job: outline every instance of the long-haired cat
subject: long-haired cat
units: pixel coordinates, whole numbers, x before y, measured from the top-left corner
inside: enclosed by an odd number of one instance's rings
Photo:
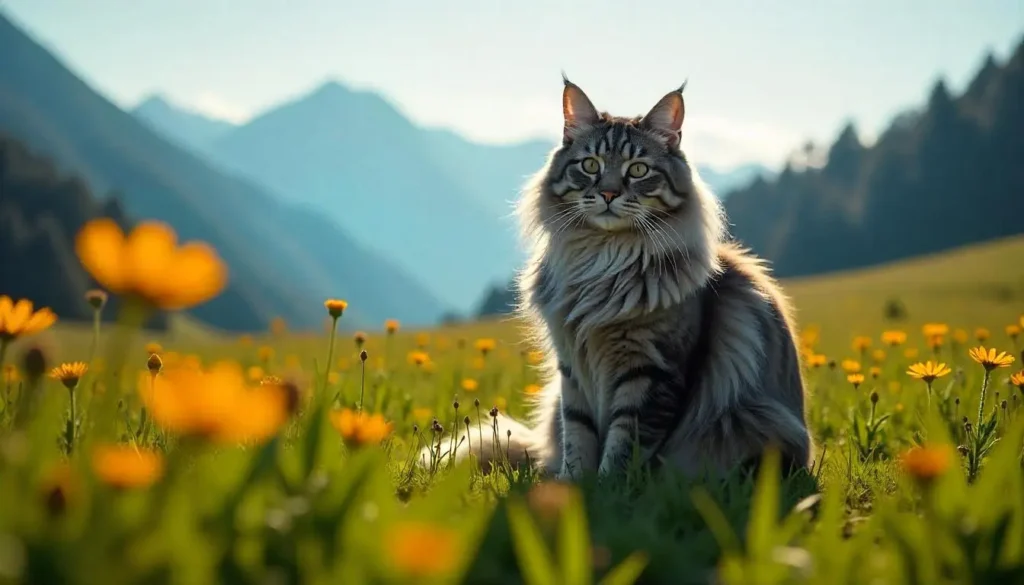
[[[622,118],[599,112],[581,88],[565,79],[563,95],[564,132],[562,142],[524,190],[518,207],[525,239],[532,248],[531,259],[519,279],[521,310],[534,325],[536,341],[549,353],[551,379],[535,404],[533,425],[527,426],[504,416],[498,418],[500,445],[496,450],[487,432],[482,445],[474,432],[469,445],[486,466],[499,451],[515,465],[529,460],[564,479],[590,473],[609,474],[625,469],[637,444],[643,461],[673,467],[685,473],[724,472],[737,465],[757,460],[768,445],[776,446],[790,466],[809,466],[811,442],[804,418],[804,392],[789,305],[762,262],[726,239],[723,210],[679,148],[684,112],[683,88],[666,94],[644,117]]]

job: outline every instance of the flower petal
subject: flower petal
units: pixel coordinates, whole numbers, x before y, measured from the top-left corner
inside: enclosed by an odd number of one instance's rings
[[[173,289],[175,277],[169,270],[173,262],[177,241],[177,237],[173,229],[165,223],[148,220],[137,225],[126,240],[125,259],[125,267],[126,279],[131,289],[152,302],[157,303],[166,293],[167,289]]]
[[[28,299],[20,299],[9,313],[5,322],[5,328],[8,333],[16,336],[21,334],[25,326],[31,317],[33,305]]]
[[[114,293],[122,293],[127,285],[123,265],[124,234],[117,223],[107,217],[87,222],[76,235],[76,253],[83,266],[100,285]]]
[[[227,268],[213,249],[205,244],[190,242],[182,246],[176,253],[172,264],[168,269],[173,281],[173,288],[169,288],[165,291],[164,308],[173,309],[187,308],[206,302],[221,293],[227,282]]]
[[[0,333],[6,332],[5,323],[13,308],[13,300],[8,295],[0,295]]]
[[[57,316],[48,307],[44,307],[32,315],[24,325],[22,335],[29,335],[37,333],[46,329],[53,325],[57,320]]]

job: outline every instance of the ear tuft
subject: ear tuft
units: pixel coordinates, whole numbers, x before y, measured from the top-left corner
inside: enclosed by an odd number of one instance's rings
[[[679,88],[665,95],[642,119],[642,126],[664,136],[668,141],[670,147],[677,147],[681,138],[681,128],[685,114],[685,104],[682,93],[686,85],[685,81]]]
[[[581,129],[585,129],[598,123],[600,116],[593,104],[580,87],[570,82],[563,72],[563,90],[562,105],[564,122],[563,135],[563,142],[567,143],[572,141],[578,134]]]

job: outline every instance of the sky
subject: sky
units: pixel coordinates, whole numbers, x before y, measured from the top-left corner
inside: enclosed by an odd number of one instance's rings
[[[943,76],[955,92],[963,89],[990,50],[1003,60],[1024,36],[1024,0],[735,0],[729,1],[473,0],[0,0],[0,8],[104,95],[127,110],[152,93],[211,116],[242,122],[276,105],[297,98],[329,79],[380,93],[417,124],[448,127],[473,140],[498,144],[535,137],[556,138],[561,132],[561,71],[584,89],[599,108],[621,115],[643,114],[665,93],[688,79],[683,136],[688,156],[696,161],[721,167],[755,161],[776,167],[807,139],[827,145],[847,121],[855,120],[866,142],[882,131],[896,113],[922,104],[936,79]]]

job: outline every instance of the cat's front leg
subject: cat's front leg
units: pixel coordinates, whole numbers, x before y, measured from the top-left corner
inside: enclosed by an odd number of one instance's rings
[[[589,401],[568,367],[560,364],[559,369],[561,373],[561,418],[563,455],[561,470],[558,475],[558,479],[569,480],[578,480],[582,475],[596,472],[600,455],[600,443],[598,431]]]
[[[653,365],[632,368],[614,378],[608,389],[610,400],[609,426],[603,449],[598,472],[600,476],[623,472],[627,469],[634,452],[634,444],[638,443],[641,462],[645,462],[655,455],[654,451],[666,436],[674,432],[678,419],[675,415],[680,407],[677,393],[673,392],[672,375],[667,371]]]

